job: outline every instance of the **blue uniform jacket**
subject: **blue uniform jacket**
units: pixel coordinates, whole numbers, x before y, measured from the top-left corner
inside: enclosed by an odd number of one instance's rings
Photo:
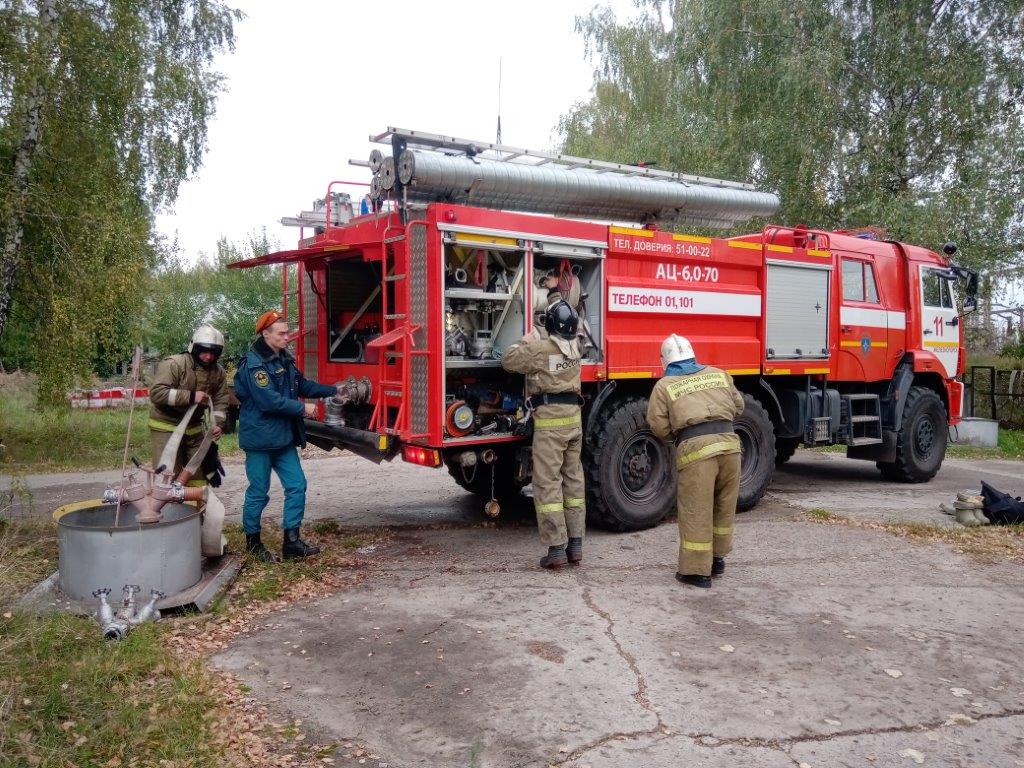
[[[305,447],[304,406],[299,397],[318,398],[331,396],[337,393],[337,388],[306,379],[298,369],[292,356],[286,351],[276,353],[260,338],[250,348],[235,376],[235,393],[240,403],[239,445],[245,451],[272,451],[292,445]]]

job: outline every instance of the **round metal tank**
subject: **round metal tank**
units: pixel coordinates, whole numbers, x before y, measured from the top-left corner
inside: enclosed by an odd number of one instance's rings
[[[157,589],[169,596],[194,586],[201,578],[201,525],[198,509],[190,505],[168,503],[162,509],[163,521],[142,526],[135,521],[139,510],[132,504],[122,504],[118,525],[114,526],[116,505],[96,500],[64,506],[53,513],[58,525],[60,589],[69,596],[81,600],[93,600],[93,590],[108,587],[113,595],[119,595],[125,584],[138,584],[142,595],[148,595],[151,589]]]

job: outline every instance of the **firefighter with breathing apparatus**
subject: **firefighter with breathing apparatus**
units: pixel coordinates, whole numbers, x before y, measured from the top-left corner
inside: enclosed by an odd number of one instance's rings
[[[533,414],[534,433],[532,450],[534,503],[542,542],[548,546],[548,552],[540,561],[541,567],[556,569],[568,563],[580,564],[585,530],[585,499],[584,476],[581,460],[582,436],[580,369],[581,350],[577,339],[578,315],[569,303],[557,297],[544,314],[545,331],[537,329],[504,351],[501,361],[505,370],[526,375],[529,397],[527,404]]]
[[[725,573],[724,557],[732,550],[732,538],[740,475],[740,441],[733,428],[733,419],[743,412],[743,400],[728,373],[715,367],[698,365],[692,346],[686,338],[673,334],[662,343],[661,360],[666,372],[652,390],[646,418],[655,436],[676,444],[678,522],[680,541],[677,580],[693,586],[707,588],[711,586],[711,577]]]

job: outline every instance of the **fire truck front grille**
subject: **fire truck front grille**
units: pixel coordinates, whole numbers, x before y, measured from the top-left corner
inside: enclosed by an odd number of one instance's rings
[[[408,260],[408,280],[410,295],[409,322],[420,326],[414,337],[416,349],[427,349],[426,329],[428,325],[427,268],[427,233],[428,227],[418,224],[409,227]],[[411,424],[413,432],[423,434],[428,433],[428,357],[421,355],[414,355],[411,360],[410,378],[411,390],[410,394]]]

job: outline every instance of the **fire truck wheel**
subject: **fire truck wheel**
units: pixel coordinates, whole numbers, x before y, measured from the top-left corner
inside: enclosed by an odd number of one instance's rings
[[[800,438],[793,438],[775,437],[775,466],[780,467],[792,458],[801,442]]]
[[[775,440],[774,427],[766,409],[751,395],[743,393],[744,412],[734,420],[734,428],[741,441],[741,462],[740,485],[737,507],[737,511],[745,511],[754,507],[763,496],[771,480],[775,464]]]
[[[909,483],[919,483],[928,481],[938,472],[944,458],[948,438],[946,410],[940,398],[932,389],[916,386],[910,389],[904,408],[901,428],[897,434],[896,451],[896,461],[892,463],[877,463],[878,468],[886,479]]]
[[[675,510],[675,473],[671,449],[650,431],[646,421],[647,397],[630,397],[611,404],[605,418],[599,419],[593,434],[586,437],[591,452],[583,457],[586,477],[588,523],[613,531],[634,531],[652,527]]]

